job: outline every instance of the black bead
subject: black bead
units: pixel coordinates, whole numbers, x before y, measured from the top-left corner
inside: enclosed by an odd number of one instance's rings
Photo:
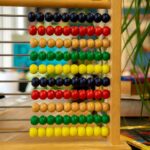
[[[40,80],[40,86],[45,87],[47,86],[47,79],[44,77],[43,76]]]
[[[28,16],[28,20],[31,22],[34,22],[36,20],[36,16],[34,12],[29,12]]]
[[[85,78],[81,77],[80,79],[79,77],[79,81],[80,87],[84,88],[87,87],[87,80]]]
[[[86,22],[90,22],[90,23],[94,21],[94,17],[93,13],[88,13],[87,16],[86,20],[88,21]]]
[[[53,15],[51,13],[47,12],[45,15],[45,19],[47,22],[51,22],[53,19]]]
[[[106,23],[110,20],[110,15],[106,13],[105,12],[102,16],[102,20],[105,24]]]
[[[78,15],[75,13],[71,13],[70,16],[70,21],[74,22],[78,21]]]
[[[62,21],[67,22],[70,20],[70,17],[68,13],[63,13],[62,16]]]
[[[103,82],[101,81],[103,80],[98,77],[97,77],[93,80],[95,80],[95,86],[101,86]]]
[[[98,23],[101,22],[102,18],[102,15],[98,13],[97,12],[94,16],[94,21]]]
[[[56,85],[58,86],[62,86],[63,84],[64,83],[62,78],[57,78],[56,81]]]
[[[64,85],[67,86],[71,85],[71,79],[69,78],[65,78],[64,81]]]
[[[32,86],[37,87],[39,86],[40,82],[39,78],[35,77],[36,78],[33,78],[31,82]]]
[[[79,79],[77,77],[73,77],[72,80],[72,85],[75,86],[79,86]]]
[[[53,78],[49,78],[48,81],[48,85],[50,86],[54,86],[56,82],[57,81]]]
[[[94,80],[94,79],[90,77],[90,78],[87,79],[87,84],[89,87],[93,87],[95,85]]]
[[[44,20],[44,14],[40,12],[39,11],[36,15],[36,20],[40,22],[43,22]]]
[[[110,84],[110,79],[108,77],[104,77],[103,80],[103,86],[109,86]]]
[[[78,16],[79,23],[80,21],[82,23],[86,21],[86,17],[87,17],[84,13],[80,13]]]
[[[61,21],[62,17],[60,13],[55,13],[54,16],[54,21],[57,22]]]

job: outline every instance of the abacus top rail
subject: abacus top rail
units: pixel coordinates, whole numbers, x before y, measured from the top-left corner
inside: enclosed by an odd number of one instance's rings
[[[110,0],[0,0],[0,6],[18,6],[35,7],[43,7],[60,8],[64,8],[62,7],[67,8],[102,8],[106,9],[110,8]]]

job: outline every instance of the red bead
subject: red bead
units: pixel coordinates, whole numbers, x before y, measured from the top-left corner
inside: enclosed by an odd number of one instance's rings
[[[43,90],[41,90],[40,93],[40,99],[44,100],[45,99],[47,98],[47,91]]]
[[[76,26],[74,26],[71,28],[71,32],[73,36],[77,36],[79,33],[79,28]]]
[[[94,94],[95,99],[101,99],[102,97],[102,92],[100,90],[96,90],[95,89]]]
[[[103,29],[101,27],[97,26],[96,28],[95,26],[95,34],[96,36],[100,36],[103,32]]]
[[[64,98],[67,99],[71,98],[71,92],[69,90],[65,90],[63,94]]]
[[[60,26],[56,26],[55,29],[55,35],[59,36],[62,35],[63,31],[62,27]]]
[[[93,99],[94,98],[94,94],[93,90],[87,90],[87,99]]]
[[[95,33],[95,28],[92,26],[88,26],[87,29],[87,35],[89,36],[93,36]]]
[[[105,90],[102,91],[102,96],[105,100],[106,99],[110,97],[110,91],[105,89]]]
[[[86,91],[84,90],[80,90],[79,93],[79,98],[82,100],[86,99]]]
[[[87,32],[87,28],[82,26],[79,27],[79,32],[80,36],[85,36]]]
[[[51,90],[49,90],[48,93],[47,97],[49,98],[47,99],[54,99],[55,97],[55,91]]]
[[[38,29],[38,34],[42,36],[45,34],[45,27],[43,26],[39,26]]]
[[[104,36],[108,36],[110,33],[111,32],[109,27],[108,26],[104,26],[106,27],[103,27],[103,34]]]
[[[79,94],[77,90],[73,90],[71,93],[72,95],[72,99],[77,100],[79,98]]]
[[[63,29],[63,34],[66,36],[70,35],[71,31],[71,28],[69,26],[65,26]]]
[[[33,90],[31,96],[31,97],[33,100],[37,100],[38,99],[40,95],[39,91],[35,90]]]
[[[47,36],[48,35],[53,35],[55,31],[53,27],[52,26],[48,26],[46,29]]]
[[[55,96],[57,99],[61,99],[63,96],[63,92],[61,90],[57,90]]]
[[[37,31],[37,30],[36,26],[32,25],[34,26],[30,26],[28,32],[29,30],[29,34],[32,35],[36,35]]]

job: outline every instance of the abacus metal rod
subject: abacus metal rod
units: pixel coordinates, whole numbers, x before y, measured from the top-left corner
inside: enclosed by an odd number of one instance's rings
[[[7,130],[9,131],[5,130],[7,131],[0,131],[0,134],[7,133],[23,133],[30,132],[27,130],[19,130],[21,131],[17,130],[11,131]]]
[[[8,43],[6,44],[11,43],[31,43],[28,41],[0,41],[0,43]]]
[[[0,119],[0,121],[29,121],[31,119]]]
[[[31,93],[0,93],[0,95],[31,95]]]
[[[9,82],[7,83],[12,82],[13,83],[14,82],[25,83],[32,82],[28,80],[0,80],[0,83],[5,82]]]
[[[0,17],[27,17],[27,15],[21,15],[9,14],[0,14]]]
[[[26,28],[0,28],[0,30],[15,30],[16,31],[21,30],[25,30],[25,31],[29,29]]]
[[[7,109],[12,108],[32,108],[32,106],[0,106],[0,108],[9,108]]]
[[[29,70],[29,68],[27,67],[0,67],[0,69],[17,69],[15,70],[19,69],[24,70]]]
[[[0,54],[0,56],[31,56],[28,54]]]

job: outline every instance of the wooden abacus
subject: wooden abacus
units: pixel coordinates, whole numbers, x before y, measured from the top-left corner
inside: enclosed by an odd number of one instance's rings
[[[94,57],[96,61],[108,61],[109,65],[105,63],[97,64],[88,64],[74,65],[76,64],[60,66],[62,65],[52,66],[54,65],[43,65],[38,66],[33,64],[29,67],[21,68],[14,68],[17,69],[31,70],[29,71],[34,74],[38,72],[42,74],[48,73],[50,74],[54,73],[60,75],[61,73],[74,75],[78,73],[82,75],[87,74],[96,74],[97,76],[101,74],[109,74],[111,81],[106,77],[102,78],[82,78],[84,77],[76,78],[64,78],[66,79],[58,78],[56,79],[52,78],[48,79],[44,78],[40,79],[34,78],[30,81],[19,81],[22,82],[31,82],[34,87],[40,86],[44,87],[57,85],[58,86],[67,86],[71,84],[76,84],[76,82],[81,84],[94,82],[96,87],[104,86],[104,88],[99,88],[96,90],[78,90],[80,91],[74,90],[71,92],[68,90],[60,91],[62,90],[48,90],[50,91],[43,90],[41,91],[35,90],[30,93],[23,93],[23,95],[30,95],[35,100],[40,98],[41,100],[54,98],[59,99],[65,98],[66,99],[80,100],[89,99],[103,99],[103,101],[94,101],[78,103],[79,102],[65,103],[48,103],[50,104],[42,103],[43,104],[34,103],[32,107],[33,112],[31,112],[31,106],[1,106],[1,108],[12,109],[21,108],[21,110],[27,112],[31,115],[40,111],[43,115],[47,111],[52,114],[55,110],[59,114],[62,110],[64,114],[69,114],[72,118],[72,123],[68,115],[62,116],[58,115],[55,117],[51,115],[47,117],[43,116],[40,117],[34,116],[30,119],[33,126],[39,124],[44,125],[47,121],[49,125],[55,123],[58,125],[48,126],[36,126],[39,128],[31,127],[29,133],[20,126],[14,128],[14,124],[10,124],[10,126],[5,128],[7,131],[2,128],[0,131],[0,149],[4,150],[7,149],[34,149],[38,150],[43,149],[58,149],[62,148],[67,150],[72,149],[89,149],[109,150],[107,149],[116,150],[129,150],[130,148],[124,143],[120,141],[120,71],[121,39],[121,0],[45,0],[0,0],[0,6],[18,6],[31,7],[70,8],[87,8],[110,9],[111,15],[111,36],[108,38],[94,40],[89,38],[88,40],[82,39],[81,40],[75,39],[72,40],[68,39],[62,39],[58,38],[56,41],[51,38],[46,40],[43,38],[38,41],[35,37],[28,41],[24,41],[24,43],[30,43],[33,48],[39,45],[39,46],[43,48],[47,45],[51,47],[55,46],[59,48],[63,46],[67,48],[71,47],[76,48],[80,47],[96,48],[104,47],[104,49],[109,48],[110,55],[107,51],[101,52],[90,52],[85,55],[84,53],[80,52],[79,53],[75,52],[64,54],[60,52],[56,54],[52,53],[41,53],[39,57],[35,51],[31,54],[19,55],[0,55],[1,56],[30,56],[31,60],[35,61],[38,59],[44,60],[46,59],[51,60],[55,59],[60,61],[62,59],[76,61],[79,59],[84,60],[88,58],[92,62]],[[37,28],[34,25],[29,28],[29,34],[34,35],[38,32],[39,35],[44,35],[46,32],[49,36],[55,34],[58,36],[62,34],[67,35],[71,34],[75,37],[77,35],[76,31],[78,31],[77,27],[65,28],[55,27],[55,31],[52,26],[47,27],[41,26]],[[100,36],[100,35],[107,36],[110,34],[110,29],[108,26],[95,30],[96,27],[88,27],[84,28],[84,32],[89,36],[93,35]],[[96,114],[94,120],[90,119],[94,116],[88,114],[88,112],[92,113],[93,111],[97,112],[101,111],[108,112],[109,116],[106,114],[101,116]],[[5,141],[6,136],[11,137],[10,135],[16,133],[16,137]],[[3,116],[0,122],[5,123],[9,120]],[[6,95],[20,95],[20,93],[3,93]],[[12,119],[13,123],[18,124],[17,119]],[[96,126],[94,123],[100,123],[103,126]],[[4,28],[1,30],[16,30],[12,28],[10,29]],[[11,41],[2,41],[1,43],[11,43]],[[2,82],[20,82],[18,81],[6,81],[1,81]],[[8,67],[1,68],[2,69],[13,69]],[[12,43],[19,43],[19,41],[12,41]],[[22,121],[29,121],[29,119],[22,119]],[[82,115],[79,116],[73,115],[77,113]],[[74,124],[81,123],[77,125],[70,125],[70,123]],[[90,123],[94,122],[89,126],[86,122]],[[27,124],[28,128],[32,125]],[[111,57],[111,61],[107,60]],[[61,124],[65,124],[62,126],[58,126]],[[13,113],[11,117],[13,118]]]

